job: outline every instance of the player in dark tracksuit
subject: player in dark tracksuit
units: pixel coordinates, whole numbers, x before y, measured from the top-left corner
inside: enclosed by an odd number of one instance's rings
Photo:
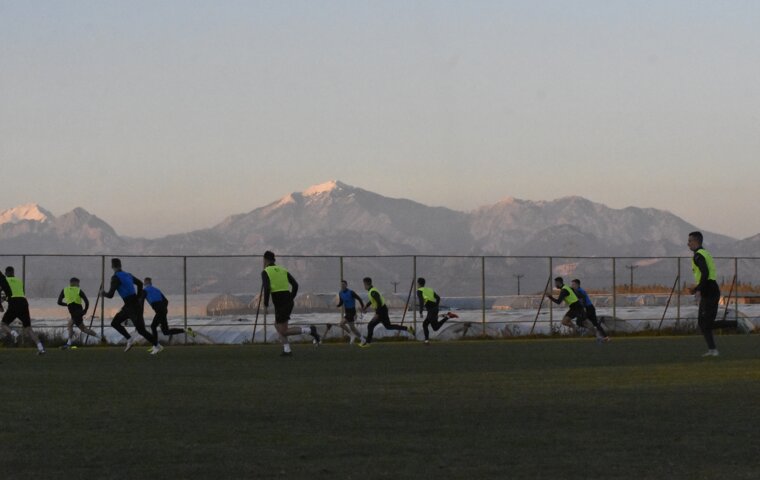
[[[298,284],[293,276],[284,268],[275,264],[275,254],[270,251],[266,251],[263,257],[264,269],[261,274],[263,286],[263,301],[265,309],[269,306],[270,294],[275,311],[275,327],[279,335],[283,348],[282,356],[291,356],[292,352],[288,338],[289,336],[305,334],[310,334],[317,345],[321,342],[321,338],[318,334],[314,325],[301,327],[289,327],[288,323],[294,306],[294,300],[298,291]]]
[[[45,354],[46,352],[41,342],[31,326],[31,321],[28,302],[25,296],[23,281],[15,276],[14,267],[8,266],[5,271],[5,275],[0,274],[0,288],[5,295],[8,303],[8,307],[4,314],[0,323],[0,331],[6,334],[13,336],[14,340],[18,342],[18,334],[9,327],[12,322],[17,319],[21,321],[24,333],[34,342],[40,355]],[[1,304],[0,306],[0,312],[3,311]]]
[[[697,298],[699,302],[698,317],[698,324],[708,346],[708,351],[702,356],[719,356],[712,330],[720,328],[737,328],[737,321],[716,321],[720,298],[720,289],[717,282],[717,273],[712,255],[703,248],[703,236],[700,231],[690,232],[687,245],[694,254],[692,261],[692,268],[695,279],[696,285],[691,291]]]
[[[595,308],[590,298],[585,290],[581,287],[581,283],[579,279],[575,279],[571,281],[571,286],[585,309],[586,318],[593,326],[597,332],[597,339],[604,341],[610,341],[609,337],[599,321],[597,317]]]
[[[417,298],[421,317],[424,313],[424,310],[427,310],[427,314],[423,322],[424,342],[427,346],[429,343],[429,327],[432,326],[433,330],[437,332],[450,317],[445,316],[439,321],[438,316],[441,297],[432,289],[426,286],[426,279],[421,277],[417,279]]]
[[[144,279],[144,286],[141,298],[142,302],[147,301],[155,313],[151,326],[151,332],[154,337],[158,338],[158,327],[160,326],[163,335],[168,336],[185,333],[185,330],[181,328],[169,328],[167,316],[168,314],[168,300],[160,290],[152,284],[152,280],[149,276]],[[192,329],[188,328],[188,334],[193,335]]]
[[[387,330],[407,331],[413,338],[415,334],[414,328],[395,324],[391,323],[389,316],[387,304],[380,293],[372,284],[372,279],[366,276],[363,280],[365,288],[368,292],[369,296],[369,302],[363,309],[364,312],[371,305],[375,310],[375,314],[369,324],[366,339],[358,345],[366,347],[371,344],[374,330],[378,324],[382,324]]]
[[[555,277],[555,287],[561,291],[557,299],[550,294],[546,295],[549,299],[556,304],[560,304],[564,301],[569,308],[562,320],[562,324],[576,332],[576,327],[583,327],[586,320],[586,313],[582,303],[574,291],[569,285],[565,285],[562,277]],[[572,321],[575,318],[576,324],[574,325]]]
[[[145,326],[140,300],[143,288],[143,283],[131,274],[123,271],[120,259],[114,257],[110,262],[114,273],[111,279],[110,290],[103,292],[104,297],[111,299],[117,291],[124,302],[122,309],[114,317],[110,325],[127,339],[125,352],[132,348],[134,339],[122,324],[130,319],[138,332],[154,347],[149,352],[154,355],[160,352],[163,348],[158,342],[155,336],[148,332]]]

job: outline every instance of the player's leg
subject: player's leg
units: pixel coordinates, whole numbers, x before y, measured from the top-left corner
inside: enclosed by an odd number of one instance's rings
[[[129,315],[126,309],[126,304],[114,317],[111,322],[111,327],[121,334],[127,341],[131,340],[131,336],[124,326],[124,322],[129,319]]]
[[[31,326],[31,320],[28,305],[25,301],[20,309],[19,316],[23,326],[23,333],[27,335],[32,341],[36,345],[39,354],[44,354],[45,350],[38,336],[34,331]]]
[[[714,316],[711,315],[712,312],[711,303],[706,297],[700,297],[698,312],[698,325],[707,344],[709,352],[716,351],[716,346],[712,330],[714,320]],[[717,308],[714,312],[717,313]]]
[[[381,320],[377,312],[376,312],[372,319],[368,324],[367,329],[367,334],[364,342],[360,343],[363,345],[371,343],[373,338],[373,332],[377,325],[381,323]]]

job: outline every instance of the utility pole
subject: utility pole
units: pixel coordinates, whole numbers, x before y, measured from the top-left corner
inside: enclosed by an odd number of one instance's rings
[[[520,280],[526,275],[522,274],[513,274],[513,275],[517,280],[517,295],[520,296],[520,291],[521,293],[520,286]]]
[[[633,292],[633,271],[640,266],[636,265],[626,265],[625,269],[627,267],[630,271],[630,279],[629,290],[632,294]]]
[[[397,293],[397,285],[401,282],[395,281],[391,281],[391,283],[393,286],[394,290],[394,294]]]

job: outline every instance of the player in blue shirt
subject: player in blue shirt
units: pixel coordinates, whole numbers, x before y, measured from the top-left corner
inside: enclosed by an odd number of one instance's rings
[[[585,309],[586,315],[586,319],[594,326],[597,331],[597,339],[600,341],[607,342],[611,340],[599,321],[597,317],[595,308],[588,294],[581,286],[581,281],[578,279],[573,279],[571,283],[571,287],[575,292],[581,303]]]
[[[168,300],[160,290],[152,284],[152,280],[149,276],[144,279],[144,287],[141,301],[147,301],[155,313],[151,326],[151,331],[154,337],[158,338],[158,327],[160,326],[163,335],[168,336],[185,333],[185,329],[179,328],[169,328],[167,319],[168,311]],[[187,333],[194,337],[195,335],[191,328],[187,328]]]
[[[356,301],[359,301],[362,310],[364,310],[365,305],[362,299],[352,290],[348,288],[347,280],[341,280],[341,288],[338,294],[339,301],[337,308],[344,307],[344,314],[339,326],[349,335],[349,344],[353,344],[354,340],[358,338],[364,343],[365,339],[358,330],[355,325],[356,315]]]

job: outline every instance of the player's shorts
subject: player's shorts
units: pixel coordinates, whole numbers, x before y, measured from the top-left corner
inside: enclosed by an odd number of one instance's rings
[[[344,317],[348,323],[353,323],[356,319],[357,312],[356,308],[345,308]]]
[[[82,326],[84,319],[84,310],[81,304],[72,303],[68,305],[68,310],[70,314],[71,318],[73,322],[76,326]]]
[[[8,308],[2,318],[2,323],[8,325],[18,318],[22,323],[23,327],[30,327],[31,323],[28,302],[25,298],[20,298],[11,298],[8,302]]]
[[[596,311],[595,307],[592,305],[590,305],[586,307],[586,318],[590,320],[593,324],[596,324],[598,320],[597,318]]]
[[[586,318],[585,311],[584,307],[579,303],[581,302],[576,302],[571,305],[565,316],[571,319],[575,319],[578,326],[583,326],[583,322]]]
[[[272,300],[275,312],[275,323],[279,324],[286,323],[290,320],[290,316],[292,312],[294,305],[291,293],[288,291],[283,292],[276,292],[272,293]]]

